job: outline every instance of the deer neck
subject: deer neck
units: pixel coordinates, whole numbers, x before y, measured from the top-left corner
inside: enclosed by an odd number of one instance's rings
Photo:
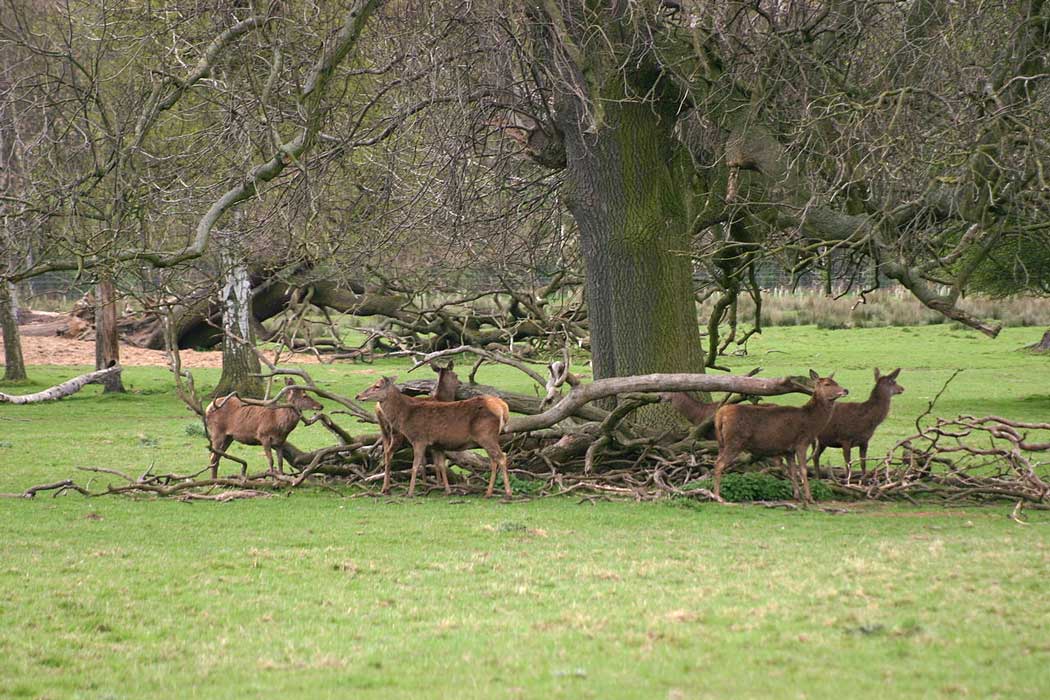
[[[818,430],[823,428],[830,418],[834,406],[834,402],[823,397],[819,397],[815,393],[803,408],[812,419]]]
[[[381,407],[385,418],[389,424],[398,429],[402,424],[405,411],[408,403],[404,395],[399,390],[395,390],[388,393],[386,397],[378,402]]]
[[[302,416],[301,410],[291,405],[290,407],[283,407],[275,409],[277,416],[277,422],[284,428],[290,431],[299,421]]]
[[[891,398],[891,394],[887,391],[881,391],[877,384],[873,389],[865,404],[869,412],[880,418],[885,418],[889,411]]]
[[[442,400],[454,400],[455,398],[456,392],[450,381],[446,381],[442,376],[435,385],[434,389],[431,394],[431,398]],[[450,399],[445,399],[449,396],[453,397]]]

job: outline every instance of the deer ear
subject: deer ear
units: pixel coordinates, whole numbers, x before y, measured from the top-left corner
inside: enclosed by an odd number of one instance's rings
[[[891,379],[895,380],[898,376],[902,368],[898,368],[888,375],[887,376]]]
[[[814,370],[810,369],[809,372],[809,377],[814,380],[819,379],[819,376]]]
[[[832,380],[834,377],[835,372],[832,372],[832,373],[828,375],[827,379]]]
[[[384,383],[387,385],[393,385],[396,381],[398,377],[397,375],[393,375],[388,377],[384,377]]]
[[[441,369],[437,364],[431,361],[429,365],[433,372],[438,373],[440,373]]]
[[[446,368],[449,371],[453,370],[454,366],[454,361],[450,360]]]
[[[874,377],[877,382],[881,375],[879,370],[876,366],[876,368],[874,368]]]

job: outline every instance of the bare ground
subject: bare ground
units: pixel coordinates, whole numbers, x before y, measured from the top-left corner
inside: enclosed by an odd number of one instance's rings
[[[95,347],[93,341],[73,340],[56,335],[57,329],[65,327],[68,315],[33,312],[28,316],[27,323],[19,327],[22,338],[22,350],[26,365],[39,365],[43,364],[76,366],[83,365],[93,366],[95,362]],[[169,366],[166,352],[140,348],[121,343],[120,350],[121,364],[127,366]],[[182,365],[188,368],[219,368],[222,364],[222,351],[209,351],[181,350],[180,354]],[[316,363],[317,359],[311,355],[297,354],[293,357],[296,364]],[[0,361],[4,358],[3,349],[0,345]],[[274,353],[267,352],[271,359]]]

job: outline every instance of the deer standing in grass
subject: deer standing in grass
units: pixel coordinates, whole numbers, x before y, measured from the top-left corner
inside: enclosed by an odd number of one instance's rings
[[[286,385],[274,400],[284,398],[285,404],[259,405],[246,403],[235,392],[212,401],[206,408],[204,420],[209,438],[212,455],[210,465],[212,479],[217,478],[218,464],[227,449],[233,441],[249,445],[263,445],[271,474],[275,473],[272,449],[277,449],[277,474],[283,474],[283,460],[282,449],[287,437],[303,418],[302,410],[322,410],[323,406],[307,394],[305,387],[295,386],[290,376],[286,381]],[[242,462],[241,476],[246,474],[246,463]]]
[[[411,444],[413,451],[413,463],[408,494],[413,497],[416,479],[428,447],[459,450],[478,445],[487,452],[491,460],[491,470],[486,497],[491,497],[495,483],[497,467],[501,469],[506,496],[511,496],[506,456],[499,444],[499,436],[506,428],[509,418],[509,408],[503,400],[490,396],[475,397],[461,401],[444,402],[405,396],[395,384],[396,377],[383,377],[356,396],[359,401],[377,400],[386,420],[391,428],[399,433]]]
[[[715,415],[715,428],[719,451],[714,470],[714,494],[720,498],[720,486],[722,473],[741,451],[747,451],[756,456],[786,456],[795,499],[812,502],[807,473],[807,450],[830,419],[835,401],[849,392],[837,384],[832,375],[822,378],[810,369],[810,377],[814,382],[812,399],[801,407],[771,405],[725,405]]]
[[[814,465],[816,476],[820,477],[819,457],[827,447],[842,447],[847,469],[851,461],[851,448],[855,446],[859,447],[862,474],[866,473],[866,461],[868,444],[875,431],[888,415],[892,397],[905,391],[896,381],[900,371],[900,367],[886,375],[881,375],[879,369],[874,368],[875,385],[868,399],[863,402],[843,402],[835,405],[830,419],[818,436],[816,449],[814,455]]]
[[[383,412],[382,405],[377,404],[376,413],[380,428],[384,460],[384,479],[381,493],[387,493],[390,486],[391,467],[394,454],[406,441],[404,435],[391,427]],[[454,371],[454,361],[450,361],[448,366],[442,367],[430,362],[430,368],[438,374],[438,378],[428,400],[450,402],[455,400],[460,383],[458,376]],[[432,449],[435,468],[440,476],[445,493],[450,493],[445,456],[443,452],[437,449]],[[425,478],[425,469],[421,478]]]

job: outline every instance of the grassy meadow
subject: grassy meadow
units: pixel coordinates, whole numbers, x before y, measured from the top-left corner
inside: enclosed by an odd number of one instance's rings
[[[468,698],[977,697],[1041,698],[1050,694],[1050,599],[1045,591],[1050,564],[1050,512],[1030,511],[1028,526],[1009,520],[1010,505],[945,509],[933,505],[849,504],[846,514],[691,503],[580,502],[572,496],[508,503],[469,497],[363,498],[348,489],[306,489],[266,500],[186,503],[117,497],[0,499],[0,698],[52,698],[461,697]],[[1050,359],[1018,351],[1042,334],[1037,328],[1007,328],[996,341],[940,326],[827,330],[810,327],[771,328],[748,344],[749,356],[726,358],[741,373],[761,365],[764,376],[832,371],[855,399],[868,395],[873,368],[903,367],[899,382],[906,388],[871,448],[874,455],[914,429],[914,421],[955,368],[964,368],[937,405],[938,415],[995,414],[1026,420],[1050,420]],[[94,386],[58,403],[0,407],[0,493],[69,477],[90,480],[77,466],[184,472],[205,467],[208,457],[197,419],[174,397],[166,369],[128,367],[123,375],[128,395],[103,397]],[[309,366],[315,380],[341,393],[355,393],[381,373],[403,372],[406,362],[386,360],[370,365]],[[66,379],[79,368],[35,366],[30,384],[0,386],[8,393],[29,393]],[[506,368],[484,368],[479,381],[527,391],[525,376]],[[329,433],[317,424],[293,432],[292,441],[305,450],[331,443]],[[266,464],[260,448],[237,446],[233,451],[260,469]],[[215,384],[218,370],[195,370],[198,385]]]

